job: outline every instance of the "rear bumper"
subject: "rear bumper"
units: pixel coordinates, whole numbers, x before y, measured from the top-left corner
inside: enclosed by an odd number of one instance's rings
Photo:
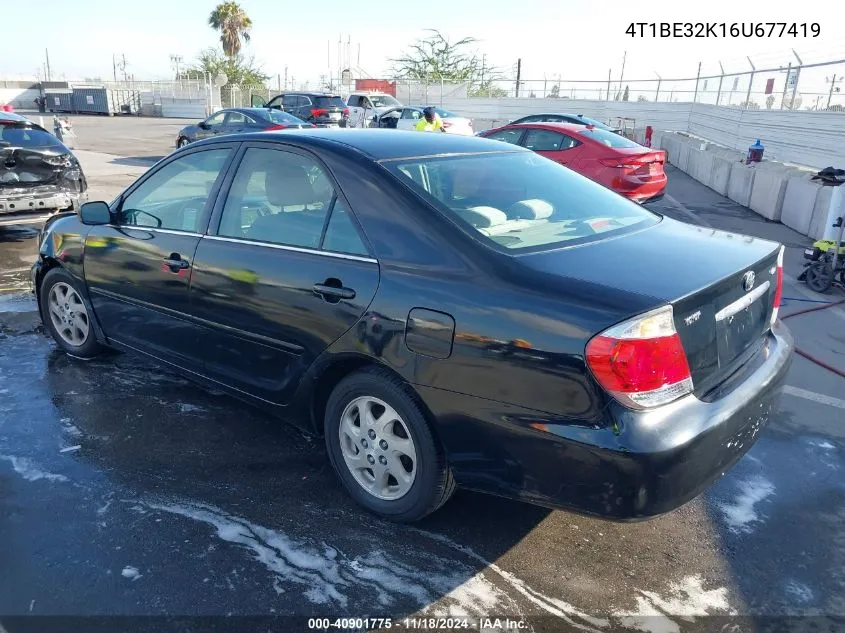
[[[690,501],[730,468],[750,449],[778,406],[780,392],[792,358],[793,344],[791,335],[780,322],[767,337],[759,353],[734,376],[717,399],[706,402],[691,395],[659,409],[639,413],[611,403],[606,409],[607,419],[592,426],[492,402],[452,394],[442,403],[423,387],[422,394],[438,420],[438,429],[458,483],[464,487],[556,508],[569,509],[617,520],[639,520],[666,513]]]
[[[69,209],[78,210],[79,206],[87,200],[87,195],[83,193],[59,192],[49,194],[27,195],[18,194],[5,196],[0,191],[0,227],[15,224],[37,224],[41,223],[51,216],[60,211]]]

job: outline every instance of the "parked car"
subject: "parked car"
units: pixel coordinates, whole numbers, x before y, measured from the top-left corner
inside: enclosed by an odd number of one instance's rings
[[[81,166],[71,150],[54,135],[30,120],[11,112],[0,112],[0,226],[23,223],[40,223],[53,214],[63,210],[76,210],[86,199],[87,184]]]
[[[647,148],[612,132],[590,126],[556,123],[538,123],[534,124],[514,124],[482,132],[479,136],[526,147],[589,178],[630,199],[639,202],[655,201],[664,195],[667,179],[664,169],[666,157],[664,151]]]
[[[408,106],[402,106],[389,109],[374,118],[375,127],[394,129],[415,130],[417,123],[424,118],[424,107]],[[449,133],[470,136],[474,135],[471,119],[459,116],[452,112],[435,106],[435,113],[442,119],[445,131]]]
[[[235,135],[204,140],[176,151],[145,173],[112,203],[90,202],[76,215],[48,222],[31,275],[43,322],[60,348],[76,357],[92,357],[108,346],[149,355],[191,379],[204,381],[324,436],[332,466],[351,497],[371,511],[394,520],[417,520],[443,505],[456,486],[617,519],[641,519],[669,511],[696,496],[749,450],[776,407],[794,344],[777,317],[782,285],[782,245],[664,218],[545,158],[519,147],[473,137],[367,130],[305,130]]]
[[[349,117],[349,111],[341,97],[334,94],[315,92],[287,92],[276,96],[263,107],[284,111],[318,127],[346,127]]]
[[[592,118],[579,114],[555,113],[539,114],[529,115],[513,121],[510,124],[535,123],[553,122],[562,123],[568,123],[580,125],[591,125],[596,128],[611,131],[617,133],[621,133],[622,129],[613,127]]]
[[[176,147],[182,147],[192,142],[215,136],[245,132],[277,130],[291,128],[307,128],[315,126],[300,119],[288,113],[269,108],[232,108],[218,111],[203,121],[182,128],[177,136]]]
[[[373,92],[353,92],[347,96],[346,104],[349,109],[349,127],[370,127],[373,120],[386,111],[401,106],[401,102],[389,94]]]

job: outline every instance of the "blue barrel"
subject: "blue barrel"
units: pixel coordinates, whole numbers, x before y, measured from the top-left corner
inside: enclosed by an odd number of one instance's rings
[[[47,111],[69,113],[73,111],[72,92],[70,89],[54,89],[50,90],[45,90],[44,94],[46,101],[46,107]]]
[[[749,147],[748,153],[747,155],[746,164],[749,164],[753,162],[761,162],[763,158],[764,151],[764,147],[761,143],[760,139],[757,139],[755,143]]]

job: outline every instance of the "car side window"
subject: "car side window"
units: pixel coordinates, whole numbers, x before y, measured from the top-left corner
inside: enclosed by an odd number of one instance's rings
[[[365,256],[369,254],[345,205],[340,199],[336,198],[333,207],[322,246],[323,250]]]
[[[410,108],[404,108],[402,111],[401,118],[404,119],[413,119],[418,118],[413,115],[417,112],[416,111]]]
[[[512,144],[518,144],[523,132],[523,129],[506,129],[486,135],[486,138],[501,141]]]
[[[225,118],[228,113],[224,111],[216,114],[206,119],[206,123],[211,126],[215,126],[222,125]]]
[[[277,96],[268,103],[266,107],[274,109],[281,109],[283,106],[283,96]]]
[[[535,115],[531,116],[528,116],[523,118],[518,121],[521,123],[528,123],[539,122],[543,120],[543,117],[539,115]]]
[[[219,235],[297,247],[318,248],[325,220],[335,193],[330,181],[323,168],[310,158],[282,150],[259,148],[248,148],[235,174],[222,214]]]
[[[119,224],[129,226],[139,226],[200,233],[205,227],[199,226],[209,195],[231,152],[229,148],[195,152],[179,158],[165,165],[145,180],[122,201]]]
[[[294,109],[297,105],[297,97],[294,95],[285,95],[282,100],[283,106],[286,109]]]
[[[312,102],[310,98],[306,96],[299,96],[297,100],[297,106],[300,107],[307,107],[312,105]]]
[[[243,113],[237,112],[229,112],[226,119],[226,125],[242,125],[248,122],[247,117]]]
[[[550,130],[536,129],[531,129],[527,131],[523,144],[527,148],[533,151],[559,151],[562,149],[569,149],[570,145],[563,147],[564,139],[568,138],[559,133]]]

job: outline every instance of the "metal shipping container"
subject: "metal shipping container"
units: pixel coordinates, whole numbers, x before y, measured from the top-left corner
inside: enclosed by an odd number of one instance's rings
[[[72,94],[72,90],[68,89],[49,89],[44,92],[46,100],[46,107],[49,112],[58,112],[69,113],[73,111]]]

